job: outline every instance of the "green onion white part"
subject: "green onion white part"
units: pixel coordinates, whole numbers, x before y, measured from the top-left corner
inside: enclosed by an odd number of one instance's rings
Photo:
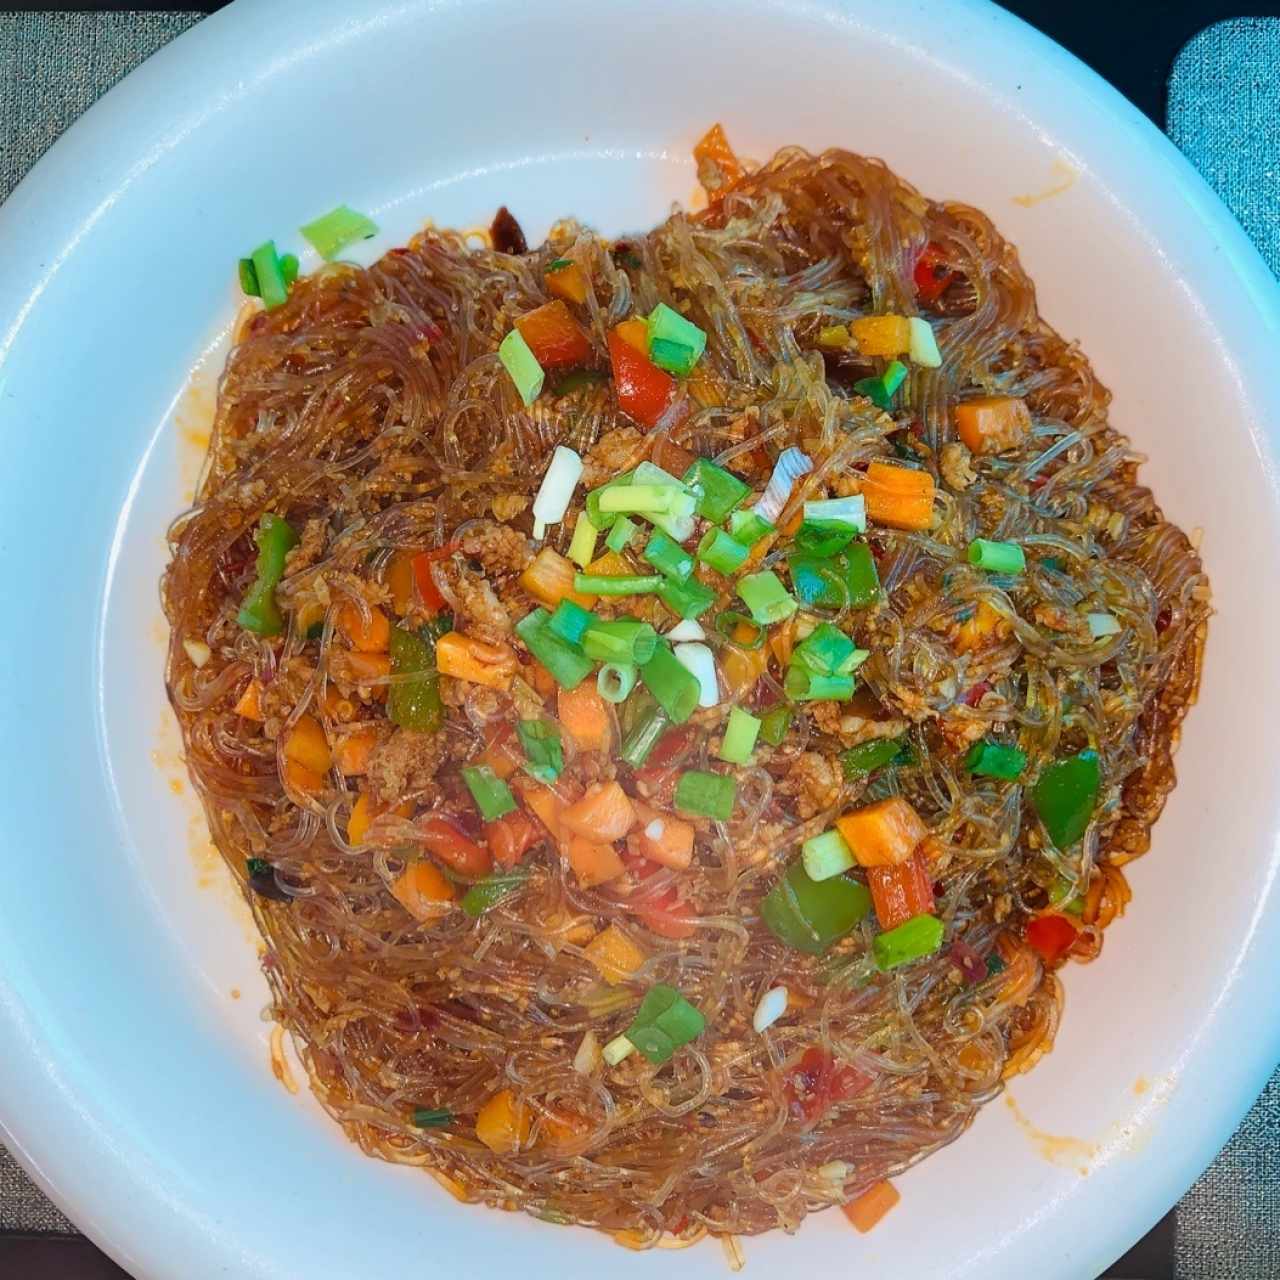
[[[202,668],[211,660],[211,649],[206,643],[196,640],[186,639],[182,642],[185,652],[195,667]]]
[[[632,484],[637,486],[674,487],[680,497],[673,499],[667,510],[650,515],[646,514],[646,518],[676,541],[682,543],[692,535],[695,525],[696,495],[680,479],[646,459],[635,468]]]
[[[625,1035],[619,1035],[605,1045],[602,1054],[604,1061],[610,1066],[616,1066],[635,1051],[635,1047]]]
[[[802,858],[805,871],[811,880],[818,882],[829,879],[844,872],[854,865],[855,856],[841,834],[835,830],[829,830],[804,842],[802,846]]]
[[[764,493],[753,509],[756,514],[771,524],[776,524],[779,516],[791,495],[796,480],[811,471],[813,466],[811,459],[798,448],[789,447],[780,454],[769,482]]]
[[[753,1014],[753,1028],[757,1033],[761,1033],[774,1023],[785,1013],[788,1002],[788,990],[784,985],[769,990],[760,999]]]
[[[719,699],[719,686],[714,655],[707,645],[696,642],[683,642],[675,645],[673,651],[678,662],[697,678],[700,688],[698,706],[705,708],[717,706]]]
[[[859,533],[865,532],[867,527],[865,504],[865,495],[857,494],[841,498],[816,501],[807,501],[804,505],[804,520],[825,524],[839,524],[853,528]]]
[[[573,1067],[578,1074],[586,1076],[591,1075],[599,1066],[602,1056],[598,1040],[593,1030],[589,1029],[585,1034],[573,1060]]]
[[[1120,633],[1122,629],[1120,622],[1113,614],[1102,612],[1092,612],[1087,614],[1086,619],[1091,635],[1096,639]]]
[[[930,321],[913,316],[909,321],[909,355],[913,363],[925,368],[936,368],[941,366],[942,362],[941,356]]]
[[[533,532],[535,539],[544,538],[547,525],[557,523],[563,519],[583,470],[583,459],[572,449],[560,445],[555,449],[534,501],[533,509],[534,525]],[[513,334],[518,336],[518,330],[512,330]]]
[[[665,638],[673,643],[680,642],[702,641],[706,639],[706,633],[700,624],[694,619],[684,619],[665,633]]]

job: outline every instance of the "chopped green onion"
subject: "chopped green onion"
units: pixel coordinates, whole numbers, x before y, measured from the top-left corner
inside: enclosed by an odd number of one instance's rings
[[[533,533],[535,538],[543,538],[547,525],[557,523],[563,519],[583,470],[583,460],[574,450],[559,444],[554,451],[535,498],[532,511],[534,519]],[[592,514],[591,523],[598,529],[604,527]],[[503,344],[513,335],[519,335],[519,330],[513,330]]]
[[[867,607],[877,602],[880,594],[878,574],[870,548],[865,542],[853,542],[844,554],[829,560],[804,554],[793,554],[788,557],[793,589],[800,602],[809,605],[816,604],[839,608],[847,603],[854,608]]]
[[[622,761],[634,769],[642,767],[656,744],[670,725],[671,721],[661,706],[655,705],[648,709],[632,727],[623,740],[619,754]]]
[[[393,624],[389,639],[390,674],[397,676],[413,675],[413,679],[399,680],[389,686],[386,703],[388,718],[397,726],[419,732],[437,732],[442,726],[446,717],[439,686],[439,675],[436,664],[435,637],[425,628],[417,634]]]
[[[541,392],[545,381],[545,373],[519,330],[513,328],[500,343],[498,350],[500,360],[512,380],[525,406],[531,405]],[[535,536],[540,536],[535,527]]]
[[[639,526],[627,516],[619,516],[606,537],[606,547],[617,554],[621,554],[628,546],[635,535],[639,530]]]
[[[970,542],[968,549],[968,560],[971,565],[988,571],[1005,574],[1021,574],[1025,568],[1025,555],[1021,546],[1014,543],[992,541],[979,538]]]
[[[964,767],[972,774],[1003,779],[1016,779],[1026,766],[1026,754],[1014,746],[983,740],[974,743],[964,759]]]
[[[267,310],[274,309],[287,301],[288,287],[285,281],[274,241],[268,240],[253,251],[251,258],[258,286],[258,292]]]
[[[851,675],[826,675],[814,672],[801,664],[793,662],[786,674],[783,688],[788,697],[796,702],[823,701],[847,701],[852,698],[855,685],[855,677]]]
[[[287,287],[296,282],[298,277],[300,266],[298,258],[292,252],[281,256],[280,261],[281,274]]]
[[[636,1051],[636,1046],[624,1035],[619,1035],[605,1045],[601,1052],[601,1056],[609,1066],[615,1066]]]
[[[581,594],[615,596],[638,594],[652,594],[658,591],[664,580],[660,575],[597,575],[576,573],[574,579],[574,590]]]
[[[688,376],[705,350],[707,339],[706,333],[666,304],[660,302],[649,314],[647,322],[647,345],[649,357],[656,366],[679,376]]]
[[[1063,851],[1081,839],[1088,827],[1101,785],[1101,773],[1098,753],[1090,748],[1072,756],[1056,761],[1043,771],[1031,791],[1032,804],[1055,846]]]
[[[246,872],[251,877],[260,877],[273,874],[273,864],[268,860],[257,857],[248,857],[246,861]]]
[[[841,753],[841,761],[845,778],[849,780],[854,780],[869,774],[893,761],[902,749],[903,739],[878,738],[860,744]]]
[[[683,619],[695,619],[708,610],[716,601],[718,593],[693,577],[688,581],[683,583],[670,579],[662,580],[657,590],[658,596],[669,609]]]
[[[748,607],[754,620],[761,625],[767,625],[783,621],[792,615],[798,607],[797,601],[787,591],[776,574],[769,570],[746,575],[736,582],[737,593]]]
[[[853,528],[856,533],[865,533],[867,526],[864,494],[857,494],[840,498],[805,502],[804,507],[804,520],[820,524],[832,523]]]
[[[689,770],[682,774],[675,789],[675,806],[682,811],[727,822],[731,816],[736,796],[737,783],[732,777],[699,770]]]
[[[586,501],[586,509],[594,526],[600,530],[610,529],[619,518],[618,513],[607,513],[602,510],[600,504],[602,496],[611,489],[630,486],[633,482],[634,472],[626,472],[615,477],[604,485],[589,492]]]
[[[618,704],[624,702],[635,686],[638,678],[638,667],[633,663],[606,662],[601,667],[597,675],[597,690],[608,703]]]
[[[900,360],[893,360],[879,376],[860,380],[854,384],[854,390],[872,400],[878,407],[887,412],[892,408],[893,397],[907,376],[907,368]]]
[[[673,652],[677,660],[697,678],[700,687],[699,706],[705,708],[716,706],[719,701],[719,685],[714,655],[708,646],[699,642],[684,642],[674,645]]]
[[[643,664],[651,658],[657,646],[658,636],[652,625],[637,619],[624,617],[614,620],[593,622],[582,637],[582,647],[585,654],[596,661]]]
[[[1006,968],[1005,963],[996,951],[993,951],[988,954],[986,961],[987,976],[990,977],[1001,972]]]
[[[761,648],[764,644],[767,637],[767,628],[756,622],[745,614],[735,610],[725,610],[716,615],[715,628],[718,633],[723,636],[736,648],[751,651]],[[734,638],[738,630],[743,624],[752,628],[751,640],[739,640]]]
[[[283,576],[287,554],[298,543],[298,535],[287,521],[272,513],[263,513],[253,538],[258,548],[255,577],[238,610],[237,621],[242,628],[262,636],[277,635],[283,628],[283,617],[275,597],[275,591]]]
[[[641,680],[670,720],[677,725],[687,721],[697,707],[701,693],[699,681],[676,658],[670,645],[660,639],[651,659],[640,667]]]
[[[1091,636],[1096,639],[1120,633],[1122,629],[1120,622],[1113,614],[1102,612],[1091,612],[1086,615],[1086,620]]]
[[[552,631],[548,625],[551,616],[544,609],[536,608],[516,625],[515,632],[534,657],[546,667],[558,684],[568,690],[574,689],[592,671],[593,663],[584,654]]]
[[[823,621],[794,649],[793,662],[799,662],[813,673],[828,675],[850,675],[870,656],[868,651],[858,649],[852,639],[831,624]]]
[[[257,279],[257,275],[251,258],[246,257],[238,260],[238,274],[240,286],[245,295],[251,297],[260,297],[260,291]]]
[[[777,746],[782,743],[793,719],[793,710],[788,706],[781,704],[767,710],[761,718],[760,740],[771,746]]]
[[[728,576],[736,572],[746,560],[750,549],[721,528],[710,528],[699,541],[697,552],[698,559],[720,573]]]
[[[578,516],[568,551],[568,558],[584,570],[594,558],[598,529],[591,523],[588,513],[584,510]]]
[[[761,727],[762,721],[739,706],[734,706],[731,711],[726,726],[721,746],[718,753],[720,759],[730,764],[745,765],[750,762]]]
[[[936,368],[941,366],[942,360],[932,326],[928,320],[912,316],[909,320],[909,356],[913,363],[928,368]]]
[[[561,257],[556,259],[549,263],[544,270],[544,274],[553,274],[566,268],[573,265],[573,259]]]
[[[804,841],[802,848],[803,865],[810,879],[816,882],[824,881],[842,873],[854,865],[856,860],[852,851],[840,832],[833,829]]]
[[[423,1108],[416,1108],[413,1113],[413,1125],[418,1128],[436,1128],[445,1126],[452,1123],[454,1119],[452,1111],[446,1108],[431,1109]]]
[[[646,516],[693,513],[694,507],[693,497],[677,485],[642,485],[634,483],[626,486],[606,487],[599,497],[600,510],[605,515],[624,512],[632,512]]]
[[[871,911],[872,901],[867,886],[840,874],[822,882],[814,882],[804,868],[803,859],[797,859],[761,902],[760,915],[765,925],[782,942],[807,954],[819,955],[856,926]]]
[[[524,886],[530,877],[529,868],[517,867],[510,870],[494,873],[472,885],[462,899],[461,908],[469,917],[476,918]]]
[[[485,766],[463,766],[461,774],[482,817],[488,823],[516,810],[517,806],[515,799],[505,781],[497,777],[491,767]]]
[[[706,1028],[703,1014],[674,988],[664,984],[657,984],[647,993],[625,1035],[626,1040],[655,1065],[666,1062],[678,1048],[692,1041]]]
[[[594,613],[566,598],[561,601],[551,615],[547,624],[549,628],[557,637],[574,646],[580,646],[585,631],[599,621]]]
[[[943,922],[934,915],[923,914],[916,916],[895,928],[877,935],[872,942],[873,952],[878,966],[883,972],[935,953],[941,947],[944,931]]]
[[[563,748],[559,726],[553,721],[542,719],[521,720],[517,721],[517,735],[526,757],[525,770],[538,781],[549,784],[557,780],[564,767]]]
[[[683,544],[694,532],[695,522],[696,495],[685,487],[675,476],[647,460],[637,466],[634,473],[634,484],[643,486],[674,487],[682,496],[673,502],[673,509],[668,513],[656,512],[652,514],[646,513],[646,518],[676,541]]]
[[[1065,572],[1065,565],[1063,561],[1056,557],[1047,557],[1041,562],[1043,568],[1060,574]]]
[[[351,209],[344,204],[300,228],[301,233],[326,261],[331,261],[345,248],[358,240],[370,238],[378,233],[378,226],[367,217]]]
[[[686,581],[692,576],[695,566],[695,560],[685,549],[663,532],[657,530],[652,536],[642,552],[642,558],[666,576],[680,582]]]
[[[706,633],[698,622],[692,619],[685,619],[669,629],[665,634],[665,638],[672,643],[683,641],[701,641],[706,639]]]
[[[765,536],[776,532],[775,526],[753,510],[745,511],[733,511],[729,518],[728,530],[731,536],[748,548],[752,547]]]
[[[748,485],[730,472],[705,458],[698,458],[688,469],[683,478],[684,483],[694,491],[697,503],[697,514],[713,524],[721,524],[751,491]]]

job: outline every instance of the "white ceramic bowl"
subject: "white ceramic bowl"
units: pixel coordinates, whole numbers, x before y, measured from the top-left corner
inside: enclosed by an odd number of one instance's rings
[[[294,246],[293,228],[342,199],[376,215],[386,234],[361,248],[370,258],[425,220],[475,225],[507,201],[534,236],[567,212],[614,232],[649,225],[694,189],[690,144],[716,118],[743,152],[762,158],[782,143],[837,144],[878,155],[927,193],[980,205],[1019,247],[1052,323],[1082,343],[1116,394],[1113,420],[1153,457],[1143,476],[1185,528],[1200,526],[1217,602],[1202,690],[1177,761],[1182,781],[1133,880],[1136,898],[1096,966],[1068,970],[1066,1021],[1055,1052],[955,1144],[900,1180],[904,1204],[864,1240],[836,1213],[746,1244],[751,1270],[830,1268],[833,1249],[861,1275],[1090,1277],[1168,1209],[1227,1136],[1277,1058],[1277,796],[1270,782],[1280,719],[1272,645],[1277,613],[1277,289],[1234,222],[1174,149],[1114,92],[1057,47],[993,6],[937,0],[656,0],[625,8],[596,1],[241,0],[165,49],[73,127],[0,212],[0,583],[0,846],[0,1110],[6,1138],[58,1203],[137,1277],[340,1278],[506,1274],[518,1249],[522,1274],[724,1275],[717,1248],[634,1256],[598,1236],[456,1205],[425,1176],[360,1157],[304,1094],[290,1096],[269,1073],[253,936],[200,838],[161,687],[163,529],[191,489],[218,342],[235,309],[234,258],[268,234]]]

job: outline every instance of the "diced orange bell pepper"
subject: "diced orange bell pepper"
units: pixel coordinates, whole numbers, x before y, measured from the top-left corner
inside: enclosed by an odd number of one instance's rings
[[[339,741],[335,755],[339,770],[346,776],[357,776],[367,772],[369,759],[378,740],[378,732],[372,725],[358,728],[342,737]]]
[[[549,1110],[542,1118],[541,1127],[541,1140],[553,1149],[563,1149],[570,1146],[589,1131],[591,1125],[585,1120],[561,1108]]]
[[[332,763],[332,754],[321,724],[310,714],[302,714],[291,728],[284,744],[284,756],[320,776],[327,773]]]
[[[585,953],[607,983],[613,985],[621,983],[637,971],[647,958],[647,953],[614,924],[610,924],[585,947]]]
[[[413,563],[415,558],[415,553],[405,550],[401,550],[394,553],[388,562],[384,574],[384,582],[391,595],[392,607],[397,616],[403,617],[410,609],[414,600],[415,579]]]
[[[908,352],[910,343],[910,325],[907,317],[896,315],[881,315],[857,318],[849,323],[849,330],[863,356],[893,357]]]
[[[354,846],[364,844],[373,820],[382,815],[387,810],[374,805],[368,793],[361,792],[357,797],[348,820],[347,835],[348,842]],[[395,808],[394,812],[401,817],[408,818],[412,812],[412,803],[406,802]]]
[[[529,1110],[510,1089],[503,1089],[491,1096],[477,1114],[475,1130],[477,1138],[496,1154],[504,1155],[516,1153],[527,1144],[532,1124],[532,1118]]]
[[[625,868],[617,851],[612,844],[595,842],[574,833],[569,839],[566,850],[566,856],[582,887],[591,888],[615,879],[624,873]]]
[[[609,334],[609,348],[616,395],[620,409],[642,427],[651,428],[657,423],[671,402],[676,390],[676,380],[652,363],[647,357],[636,350],[615,330]]]
[[[573,585],[577,569],[573,563],[549,547],[545,547],[537,553],[518,579],[520,585],[532,596],[545,606],[553,609],[564,599],[568,599],[586,609],[590,609],[595,603],[596,597],[575,592]]]
[[[467,876],[483,876],[491,870],[493,861],[490,851],[471,840],[449,821],[437,814],[430,814],[417,823],[418,838],[428,852],[453,869]]]
[[[863,484],[867,518],[874,523],[904,530],[926,530],[932,524],[935,483],[930,473],[876,461],[869,465]]]
[[[366,623],[356,605],[349,602],[340,607],[337,618],[338,628],[347,638],[353,649],[363,652],[377,653],[387,651],[390,637],[390,624],[384,613],[376,606],[370,606],[370,620]]]
[[[516,788],[524,804],[539,820],[558,844],[564,840],[564,833],[560,819],[567,802],[548,786],[535,783],[526,778],[517,779]]]
[[[411,863],[392,884],[391,893],[415,919],[424,922],[437,918],[441,913],[442,906],[453,901],[456,895],[455,888],[434,864],[425,860]]]
[[[647,358],[648,352],[648,327],[646,321],[637,317],[633,317],[616,325],[614,332],[636,351]]]
[[[883,1180],[874,1184],[859,1196],[841,1208],[855,1229],[864,1234],[870,1231],[901,1199],[900,1193],[889,1181]]]
[[[957,433],[966,446],[975,454],[983,455],[1000,453],[1019,447],[1030,435],[1032,425],[1030,412],[1024,400],[1016,397],[1000,396],[985,396],[963,401],[956,406],[954,414]]]
[[[516,810],[486,825],[485,832],[486,841],[497,865],[508,869],[518,864],[526,852],[536,844],[541,837],[540,829],[529,816],[520,810]]]
[[[504,691],[509,690],[513,679],[519,668],[519,663],[514,651],[506,645],[488,643],[452,630],[439,638],[436,645],[437,666],[441,674]]]
[[[904,863],[888,866],[871,866],[866,868],[867,882],[880,926],[885,930],[893,929],[918,915],[934,913],[934,894],[922,843]]]
[[[893,796],[842,815],[835,825],[862,867],[898,865],[910,858],[919,844],[928,834],[928,829],[911,804],[900,796]]]
[[[547,269],[544,278],[548,292],[566,301],[580,305],[586,301],[588,289],[586,277],[581,268],[576,262],[569,261],[567,265]]]
[[[726,192],[742,179],[744,172],[741,164],[728,141],[722,125],[716,122],[694,146],[693,153],[697,167],[699,181],[713,204],[721,200]]]
[[[247,719],[260,722],[265,719],[261,708],[262,687],[256,679],[250,681],[241,695],[234,708],[235,713]]]
[[[516,319],[515,326],[539,363],[545,369],[584,364],[589,361],[592,353],[590,343],[563,301],[556,299]]]
[[[294,759],[286,759],[284,767],[284,779],[289,788],[305,795],[313,795],[323,790],[325,786],[325,781],[323,776]]]
[[[562,727],[581,751],[607,751],[612,741],[612,723],[607,705],[593,682],[585,681],[572,690],[559,689],[557,697],[557,711]]]

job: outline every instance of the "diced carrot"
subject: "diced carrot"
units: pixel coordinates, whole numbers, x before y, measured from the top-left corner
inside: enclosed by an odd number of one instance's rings
[[[490,851],[471,840],[446,819],[436,814],[430,814],[417,824],[419,839],[427,851],[454,870],[469,876],[481,876],[491,871],[493,858]]]
[[[631,800],[615,780],[605,783],[596,783],[589,787],[581,799],[564,809],[560,817],[562,828],[589,841],[610,842],[624,838],[636,823],[636,813]]]
[[[549,787],[524,780],[516,784],[524,805],[540,820],[556,843],[562,842],[564,834],[560,818],[567,803]]]
[[[562,1149],[570,1146],[590,1130],[590,1125],[586,1120],[563,1109],[549,1109],[541,1120],[541,1138],[546,1144],[554,1149]]]
[[[614,332],[625,341],[628,345],[647,358],[647,334],[648,328],[645,321],[636,316],[621,323],[615,327]]]
[[[686,870],[691,864],[696,831],[691,823],[639,801],[634,801],[639,824],[630,837],[637,852],[651,860],[673,869]]]
[[[908,352],[910,343],[910,327],[907,317],[896,315],[861,317],[850,322],[849,330],[863,356],[893,357]]]
[[[515,326],[539,363],[544,369],[583,364],[591,358],[590,342],[562,300],[557,299],[517,318]]]
[[[555,296],[579,305],[586,301],[588,289],[587,279],[580,266],[574,262],[569,262],[568,265],[547,271],[544,278],[548,292]]]
[[[699,181],[713,204],[721,200],[726,192],[742,179],[744,172],[740,162],[729,143],[721,123],[715,123],[694,146],[693,154],[697,167]]]
[[[558,716],[563,728],[581,751],[608,751],[612,740],[612,724],[607,705],[594,684],[588,681],[580,684],[573,690],[559,689],[557,702]]]
[[[597,576],[618,576],[630,574],[634,571],[627,561],[619,554],[608,549],[600,556],[590,563],[586,573]]]
[[[926,859],[922,851],[922,847],[917,849],[906,862],[896,865],[866,867],[867,882],[880,926],[887,931],[921,914],[931,914],[934,909],[934,895]]]
[[[836,822],[836,826],[862,867],[897,865],[909,859],[919,844],[928,834],[928,829],[911,804],[900,796],[893,796],[842,815]]]
[[[376,606],[370,606],[370,619],[367,624],[361,616],[360,611],[353,603],[347,602],[340,607],[337,618],[337,625],[355,650],[368,653],[387,652],[390,635],[390,624],[385,614]]]
[[[855,1229],[864,1234],[870,1231],[900,1200],[900,1194],[890,1181],[883,1180],[874,1184],[860,1195],[842,1207],[843,1212]]]
[[[1030,434],[1032,424],[1029,409],[1022,398],[1004,396],[983,396],[961,402],[955,409],[955,422],[957,433],[966,446],[975,454],[994,454],[1014,449],[1023,443]]]
[[[514,1154],[527,1144],[532,1124],[531,1112],[510,1089],[502,1089],[489,1098],[477,1115],[475,1129],[477,1138],[497,1155]]]
[[[868,519],[879,524],[905,530],[927,530],[932,524],[935,483],[930,473],[876,461],[869,465],[863,484]]]
[[[772,628],[767,641],[768,647],[777,661],[780,669],[785,670],[790,664],[795,641],[795,622],[793,617],[788,619],[782,624]],[[739,623],[735,630],[735,638],[739,630],[750,631],[749,624]]]
[[[336,748],[336,761],[340,772],[347,776],[356,776],[366,773],[370,756],[378,740],[377,730],[372,726],[359,728],[341,738]]]
[[[504,691],[509,690],[513,679],[519,668],[519,663],[514,651],[506,645],[488,643],[452,630],[438,639],[436,645],[436,660],[440,673],[470,682]]]
[[[391,594],[393,608],[397,616],[404,616],[410,609],[414,601],[415,582],[413,564],[415,552],[401,550],[394,553],[387,564],[384,576],[384,582]]]
[[[647,953],[614,924],[610,924],[586,946],[585,953],[607,983],[611,985],[619,984],[638,970],[647,958]]]
[[[322,775],[328,771],[332,763],[332,754],[322,727],[314,717],[303,713],[291,728],[284,745],[284,754],[287,759],[294,761],[314,773]]]
[[[239,698],[234,708],[235,713],[245,718],[260,722],[265,718],[261,709],[261,701],[262,687],[256,679],[250,681]]]
[[[614,879],[623,874],[625,869],[620,857],[612,844],[594,842],[576,834],[569,837],[566,852],[566,856],[582,887],[590,888]]]
[[[441,913],[442,906],[455,900],[456,892],[453,885],[433,863],[422,860],[411,863],[392,884],[391,893],[416,920],[426,922],[438,917]]]
[[[496,863],[502,868],[511,868],[518,864],[526,852],[541,839],[540,829],[530,817],[519,809],[485,825],[485,837]]]
[[[363,844],[373,821],[387,810],[374,805],[368,793],[362,793],[358,795],[348,820],[347,837],[349,843],[353,845]],[[406,802],[395,808],[394,812],[401,817],[408,818],[412,812],[412,803]]]
[[[544,665],[535,659],[531,659],[526,668],[527,673],[526,677],[527,681],[544,700],[556,693],[559,687],[554,677]]]
[[[324,789],[325,781],[323,776],[294,759],[286,759],[284,769],[284,779],[289,788],[300,793],[308,795],[316,794]]]
[[[524,758],[509,722],[501,722],[496,729],[489,734],[485,749],[476,760],[477,765],[489,767],[498,778],[505,780],[510,778],[518,769]]]
[[[518,579],[519,583],[530,595],[549,608],[553,608],[564,599],[568,599],[584,608],[590,609],[595,603],[596,598],[573,591],[573,583],[577,570],[573,563],[549,547],[545,547],[537,553]]]
[[[1000,613],[984,600],[978,602],[973,615],[960,625],[954,647],[962,654],[983,648],[999,639],[1009,631],[1009,625]]]

